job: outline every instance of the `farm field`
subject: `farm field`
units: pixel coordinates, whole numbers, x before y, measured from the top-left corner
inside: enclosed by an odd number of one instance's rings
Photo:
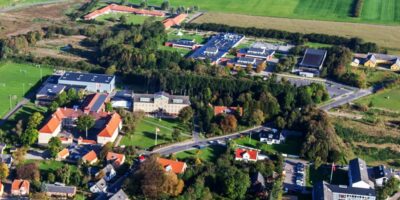
[[[310,20],[280,18],[253,16],[237,14],[219,13],[205,13],[205,14],[191,22],[196,23],[214,23],[225,24],[233,26],[250,27],[257,27],[261,28],[283,30],[292,32],[311,33],[320,33],[332,35],[336,35],[346,37],[359,37],[367,41],[376,43],[380,46],[396,49],[400,49],[399,45],[400,43],[400,37],[397,36],[400,31],[400,26],[389,26],[370,24],[361,24],[342,22],[333,22]]]
[[[262,16],[301,19],[318,20],[337,21],[371,23],[388,24],[400,24],[400,1],[396,0],[387,0],[383,1],[379,0],[365,0],[360,19],[349,17],[351,11],[353,0],[332,0],[328,1],[316,0],[282,0],[278,1],[270,0],[250,0],[244,1],[222,0],[204,0],[200,1],[192,0],[171,0],[170,2],[172,6],[186,6],[184,7],[198,6],[200,10],[204,10],[210,12],[217,12],[241,14],[245,15]],[[163,0],[149,0],[149,5],[160,5]],[[136,3],[140,3],[140,0],[128,0],[131,2]]]
[[[355,101],[362,104],[367,105],[372,101],[373,107],[380,108],[386,110],[396,111],[400,112],[400,104],[398,103],[400,100],[400,88],[395,88],[393,89],[387,89],[381,92],[376,93]]]
[[[52,69],[42,67],[41,70],[37,67],[33,65],[27,64],[19,64],[11,62],[4,63],[0,63],[0,73],[2,78],[0,80],[0,102],[2,102],[0,105],[0,116],[4,115],[9,111],[10,107],[9,101],[11,96],[11,105],[12,107],[16,105],[29,90],[40,82],[41,76],[40,70],[42,73],[43,77],[52,73]]]
[[[161,130],[158,134],[157,144],[162,144],[172,142],[171,134],[172,134],[174,128],[180,129],[182,127],[178,121],[174,119],[161,119],[161,120],[149,117],[145,117],[137,126],[135,131],[131,136],[126,135],[121,139],[120,145],[132,146],[136,146],[142,148],[147,148],[151,147],[155,145],[155,131],[157,126]],[[183,133],[187,133],[187,131],[183,131]]]

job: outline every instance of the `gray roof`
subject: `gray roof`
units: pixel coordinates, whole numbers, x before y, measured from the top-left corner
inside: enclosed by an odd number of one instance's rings
[[[133,101],[136,102],[144,102],[140,100],[144,98],[150,100],[145,102],[149,103],[153,103],[155,98],[165,97],[169,99],[169,103],[174,104],[190,104],[190,101],[189,96],[175,95],[170,95],[169,93],[163,92],[158,92],[154,94],[145,94],[135,93],[133,96]]]
[[[352,176],[348,178],[352,180],[350,181],[353,183],[363,181],[367,183],[371,182],[370,181],[368,176],[368,172],[366,162],[363,160],[359,158],[355,158],[357,159],[350,160],[349,165],[349,171],[351,175]]]
[[[108,199],[111,200],[127,200],[129,199],[125,192],[121,189],[110,198]]]
[[[107,183],[105,179],[103,178],[102,178],[98,181],[97,181],[95,185],[98,186],[96,187],[103,191],[107,186]]]
[[[100,95],[96,100],[93,106],[92,106],[90,111],[95,112],[97,112],[105,102],[108,96],[109,95],[102,93],[104,94],[100,94]]]
[[[3,152],[6,147],[6,144],[4,143],[0,143],[0,154]]]
[[[6,163],[8,165],[12,163],[12,156],[9,154],[0,154],[0,163]]]
[[[262,138],[266,138],[279,140],[281,135],[281,132],[275,129],[264,129],[260,131],[260,133],[259,137]]]
[[[43,189],[43,192],[60,193],[71,194],[75,194],[76,192],[76,187],[74,186],[68,186],[53,184],[43,184],[42,191]]]
[[[99,83],[103,83],[107,84],[111,82],[115,77],[116,76],[113,76],[102,74],[85,73],[67,72],[62,76],[61,76],[59,80],[68,81],[86,82]]]
[[[39,91],[37,94],[38,95],[55,96],[59,94],[60,93],[65,90],[66,86],[65,85],[57,84],[45,84]]]
[[[265,184],[265,180],[263,176],[260,172],[258,172],[252,176],[251,179],[252,184],[260,183],[264,188]]]
[[[371,173],[369,174],[371,178],[377,179],[385,177],[389,178],[393,175],[393,171],[392,170],[387,168],[383,165],[381,165],[373,167]]]
[[[248,64],[250,63],[252,64],[256,62],[256,59],[255,58],[243,57],[239,57],[237,62],[240,63]]]
[[[352,187],[348,187],[344,185],[332,185],[324,181],[320,181],[315,184],[313,188],[313,200],[333,200],[333,195],[334,193],[359,195],[374,197],[376,196],[375,190],[373,189],[356,188]]]
[[[302,66],[306,67],[319,68],[323,63],[326,57],[327,52],[326,50],[312,49],[306,49],[304,56],[300,64]]]
[[[109,164],[107,164],[106,167],[105,167],[101,170],[105,173],[104,174],[108,176],[109,173],[116,170],[114,169],[113,165]]]

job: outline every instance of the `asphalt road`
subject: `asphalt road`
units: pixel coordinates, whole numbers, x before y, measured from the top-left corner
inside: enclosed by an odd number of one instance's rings
[[[333,101],[326,104],[320,107],[320,109],[327,111],[335,107],[349,103],[355,100],[373,93],[373,88],[369,88],[367,89],[361,89],[351,93],[340,96],[334,99]]]

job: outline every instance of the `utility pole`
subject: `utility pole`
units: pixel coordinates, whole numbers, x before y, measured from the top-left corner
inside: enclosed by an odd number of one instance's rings
[[[11,96],[12,95],[9,95],[9,99],[10,111],[12,109]]]
[[[25,83],[22,83],[23,90],[22,93],[22,97],[24,97],[25,93]]]

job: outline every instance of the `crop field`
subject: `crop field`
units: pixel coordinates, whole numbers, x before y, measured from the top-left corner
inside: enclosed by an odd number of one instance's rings
[[[41,78],[41,71],[43,76],[50,75],[53,71],[49,68],[41,68],[41,70],[38,67],[28,64],[20,64],[9,62],[0,64],[0,72],[1,76],[0,83],[0,102],[2,102],[0,105],[0,116],[4,115],[9,111],[10,107],[10,95],[11,97],[11,107],[15,106],[29,90],[39,82]]]
[[[287,18],[334,21],[358,22],[367,23],[392,24],[400,24],[400,1],[396,0],[365,0],[360,19],[350,17],[353,0],[278,0],[280,1],[272,0],[249,0],[245,1],[227,0],[204,0],[200,1],[192,0],[171,0],[170,2],[172,6],[186,6],[184,7],[198,6],[200,10],[204,10],[210,12],[219,12],[240,14],[258,16],[278,17]],[[163,0],[149,0],[149,5],[160,5]],[[140,3],[140,0],[130,0],[130,2],[136,3]]]
[[[256,27],[261,28],[283,30],[292,32],[311,33],[318,33],[348,37],[359,37],[369,42],[374,42],[381,46],[395,49],[399,49],[400,39],[397,34],[400,32],[400,26],[390,26],[371,24],[362,24],[343,22],[333,22],[325,21],[307,20],[297,19],[279,18],[255,16],[237,14],[219,13],[205,13],[205,14],[191,22],[196,23],[208,23],[206,22],[224,24],[233,26],[250,27]]]

